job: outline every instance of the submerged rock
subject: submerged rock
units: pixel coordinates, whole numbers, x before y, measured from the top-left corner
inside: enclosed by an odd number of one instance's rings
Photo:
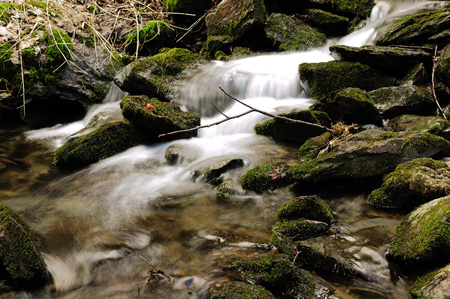
[[[0,239],[0,255],[2,264],[0,272],[1,278],[6,280],[15,286],[27,289],[32,288],[43,287],[49,280],[49,276],[42,256],[38,249],[36,239],[25,222],[15,213],[10,209],[4,205],[0,205],[0,228],[1,232]]]
[[[412,267],[430,267],[434,265],[441,265],[449,262],[450,242],[450,234],[448,233],[450,229],[450,197],[446,196],[432,201],[422,205],[409,214],[398,226],[388,254],[388,258],[403,266]]]
[[[261,286],[242,282],[231,281],[224,284],[224,285],[217,287],[210,287],[206,298],[211,299],[221,299],[225,298],[230,299],[255,298],[264,299],[275,299],[272,293]]]
[[[383,178],[383,183],[381,188],[375,190],[368,196],[368,202],[373,205],[378,207],[408,209],[413,208],[428,201],[447,195],[447,190],[450,190],[450,168],[444,161],[438,161],[428,158],[421,158],[400,164],[396,167],[395,171],[389,174]]]
[[[432,272],[425,275],[416,280],[410,288],[409,291],[411,295],[415,298],[422,299],[441,299],[450,298],[450,265],[445,266],[445,267]]]
[[[207,169],[199,171],[201,179],[201,181],[215,185],[220,185],[218,184],[223,183],[219,180],[218,180],[221,175],[226,172],[233,169],[239,168],[244,166],[244,161],[241,159],[233,159],[229,160],[225,160],[208,167]],[[218,183],[216,183],[212,182],[214,181]]]

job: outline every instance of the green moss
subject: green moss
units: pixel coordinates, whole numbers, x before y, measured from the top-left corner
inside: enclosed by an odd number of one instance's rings
[[[73,47],[71,40],[68,34],[55,29],[52,29],[51,33],[46,31],[44,35],[44,38],[48,46],[45,52],[46,57],[47,61],[46,69],[50,72],[54,72],[58,68],[67,60],[71,59],[71,54]]]
[[[145,44],[149,44],[153,46],[152,51],[156,50],[159,46],[167,37],[171,35],[172,31],[168,23],[164,21],[158,20],[151,20],[144,26],[137,31],[135,28],[132,33],[128,34],[125,38],[126,47],[127,51],[136,51],[136,44],[139,37],[139,43],[141,47]]]
[[[282,205],[278,212],[278,219],[293,220],[301,218],[320,221],[330,224],[332,222],[333,218],[331,210],[325,202],[318,196],[314,195],[308,196],[302,196],[288,201]]]
[[[306,141],[303,144],[299,149],[298,154],[300,160],[309,160],[317,157],[320,151],[324,149],[328,144],[329,142],[333,137],[331,133],[327,132],[321,135],[316,137],[310,138]]]
[[[428,299],[430,295],[426,292],[424,292],[424,289],[433,283],[434,279],[438,274],[442,273],[442,269],[440,269],[435,271],[427,273],[427,274],[422,276],[413,283],[409,290],[410,294],[411,294],[417,299]]]
[[[334,0],[332,1],[333,9],[338,12],[353,16],[358,16],[364,18],[369,18],[371,11],[375,4],[374,0]]]
[[[275,189],[283,186],[286,182],[284,178],[284,172],[286,169],[285,165],[278,163],[268,163],[259,165],[251,169],[241,176],[240,182],[243,188],[247,190],[251,190],[260,193],[271,189]]]
[[[226,282],[223,286],[219,287],[213,287],[209,289],[206,299],[250,299],[254,298],[263,299],[274,299],[275,297],[267,290],[264,287],[241,282]]]
[[[0,22],[9,23],[10,17],[11,17],[11,13],[14,9],[18,9],[21,7],[17,4],[13,3],[6,2],[8,3],[0,3]]]
[[[283,234],[295,240],[302,240],[306,239],[326,233],[328,230],[328,225],[323,222],[312,221],[302,220],[291,220],[278,222],[272,228],[275,232]]]

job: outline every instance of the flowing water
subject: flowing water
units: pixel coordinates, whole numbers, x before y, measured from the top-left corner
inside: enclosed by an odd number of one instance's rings
[[[45,261],[54,281],[47,288],[34,292],[18,292],[2,287],[0,298],[134,298],[139,296],[147,298],[201,298],[211,281],[224,282],[233,276],[230,266],[236,259],[265,251],[278,208],[293,196],[288,189],[281,189],[258,195],[241,190],[239,177],[253,166],[272,160],[292,165],[296,163],[297,148],[277,143],[268,138],[252,134],[252,127],[268,118],[255,113],[200,131],[199,137],[148,146],[140,145],[72,174],[60,173],[51,163],[51,152],[82,129],[99,113],[103,119],[120,119],[119,101],[124,94],[116,88],[102,104],[92,108],[82,121],[38,130],[19,129],[0,132],[0,201],[19,213],[41,239]],[[297,68],[302,62],[320,62],[332,60],[326,47],[303,52],[256,56],[228,62],[212,62],[204,66],[179,86],[176,102],[188,109],[202,114],[202,124],[211,124],[223,118],[212,106],[211,101],[225,114],[231,116],[244,112],[247,108],[231,100],[219,90],[219,86],[248,104],[271,113],[287,112],[293,109],[307,109],[312,103],[307,86],[298,79]],[[408,281],[392,272],[384,256],[387,245],[401,217],[372,209],[365,202],[366,194],[323,195],[336,215],[337,240],[355,264],[373,278],[373,282],[345,281],[331,281],[330,286],[336,288],[336,295],[341,298],[407,298]],[[328,43],[358,46],[371,43],[379,30],[394,17],[434,8],[436,3],[421,1],[379,2],[365,27],[341,39]],[[216,196],[217,191],[193,174],[230,159],[244,159],[244,166],[227,172],[224,179],[237,191],[228,201]],[[166,148],[174,146],[180,155],[177,165],[169,165],[164,158]],[[167,277],[145,283],[152,265],[165,273]]]

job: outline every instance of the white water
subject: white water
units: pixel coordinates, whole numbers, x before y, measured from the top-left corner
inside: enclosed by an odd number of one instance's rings
[[[141,145],[98,163],[86,169],[52,183],[33,199],[33,204],[25,209],[32,219],[39,219],[31,222],[34,229],[42,233],[66,241],[45,253],[45,260],[54,279],[54,288],[69,298],[86,297],[96,297],[95,285],[109,282],[106,277],[116,275],[118,280],[135,275],[140,260],[134,256],[127,259],[133,267],[120,264],[120,259],[135,251],[143,251],[152,263],[163,265],[170,269],[170,261],[190,268],[191,264],[180,260],[191,258],[190,247],[182,247],[181,241],[171,240],[164,245],[152,245],[152,234],[134,223],[147,217],[150,211],[158,212],[158,205],[171,204],[176,209],[185,210],[174,223],[179,225],[181,230],[199,230],[197,239],[208,233],[202,233],[212,228],[218,231],[228,227],[236,226],[248,233],[256,227],[264,226],[271,216],[253,211],[258,207],[273,204],[257,196],[238,195],[244,200],[250,198],[254,200],[251,211],[232,211],[228,208],[210,206],[211,187],[192,180],[192,171],[204,169],[221,161],[237,158],[243,159],[246,164],[240,173],[256,164],[268,161],[286,159],[286,152],[267,138],[252,134],[253,127],[268,117],[255,113],[210,128],[200,130],[199,137],[148,146]],[[245,107],[231,100],[219,90],[219,86],[234,96],[259,109],[273,113],[287,112],[292,109],[307,109],[312,102],[307,86],[298,79],[298,64],[306,62],[323,62],[332,60],[327,47],[299,53],[288,53],[256,56],[229,62],[213,62],[205,66],[181,87],[176,102],[202,114],[202,124],[210,124],[224,118],[212,109],[211,100],[227,115],[232,116],[247,111]],[[379,27],[385,26],[392,15],[408,14],[435,4],[406,1],[401,4],[378,3],[365,27],[339,40],[329,43],[359,46],[372,43]],[[121,95],[110,102],[91,108],[84,119],[78,122],[27,132],[27,139],[47,142],[53,148],[60,146],[67,138],[81,130],[100,112],[118,114]],[[387,280],[388,265],[378,252],[366,247],[350,247],[349,252],[355,255],[358,265],[365,269],[375,268],[380,280]],[[165,150],[173,144],[180,148],[181,162],[175,166],[168,166],[164,157]],[[117,283],[109,288],[124,288],[107,297],[126,298],[133,291],[130,283]],[[205,281],[197,277],[199,297],[204,290]],[[377,261],[371,264],[357,259],[365,254]],[[64,236],[53,236],[54,227],[63,227]],[[205,273],[185,273],[180,270],[172,270],[179,276],[209,274]],[[182,298],[175,290],[165,292],[165,297]],[[108,268],[110,260],[119,260],[119,269]],[[215,254],[220,256],[226,253],[213,251],[206,256],[212,260]],[[179,260],[172,261],[166,252],[180,256]],[[235,180],[240,177],[230,172],[228,179]],[[183,289],[183,279],[175,285]],[[235,182],[234,186],[239,192],[239,183]],[[92,284],[90,289],[80,288]]]

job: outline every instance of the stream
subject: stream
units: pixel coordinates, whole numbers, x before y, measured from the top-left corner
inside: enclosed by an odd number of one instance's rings
[[[232,263],[238,259],[265,252],[278,209],[293,196],[287,187],[257,195],[241,189],[239,179],[242,174],[256,165],[272,161],[293,165],[297,160],[297,148],[252,133],[253,127],[269,117],[254,113],[200,131],[197,138],[150,145],[140,145],[74,173],[62,173],[52,165],[52,153],[69,138],[81,131],[98,112],[107,120],[121,119],[119,102],[125,94],[115,87],[108,95],[103,104],[92,107],[83,119],[77,122],[36,130],[25,127],[0,131],[0,202],[16,211],[38,236],[42,246],[45,262],[54,280],[47,288],[36,291],[18,291],[0,286],[0,298],[143,298],[203,298],[210,282],[223,283],[233,278]],[[299,80],[297,71],[299,63],[331,61],[328,46],[335,44],[360,46],[372,43],[378,32],[395,17],[433,9],[444,2],[392,1],[378,2],[366,25],[348,36],[330,41],[326,47],[297,53],[266,54],[227,62],[213,61],[200,68],[178,86],[175,102],[202,115],[202,126],[224,118],[212,107],[211,101],[229,117],[244,112],[247,108],[231,100],[219,90],[219,86],[247,104],[271,113],[287,112],[293,109],[306,109],[312,104],[307,85]],[[350,194],[338,195],[325,193],[323,197],[334,211],[337,240],[354,263],[373,278],[372,282],[341,280],[327,281],[337,298],[408,298],[409,278],[394,275],[385,258],[387,247],[402,216],[374,209],[366,203],[366,194]],[[237,191],[227,201],[216,196],[217,190],[195,177],[193,173],[232,159],[243,159],[244,166],[224,173],[224,179]],[[169,165],[164,157],[168,147],[175,147],[180,154],[177,165]],[[152,266],[164,272],[168,277],[145,284],[148,273]]]

